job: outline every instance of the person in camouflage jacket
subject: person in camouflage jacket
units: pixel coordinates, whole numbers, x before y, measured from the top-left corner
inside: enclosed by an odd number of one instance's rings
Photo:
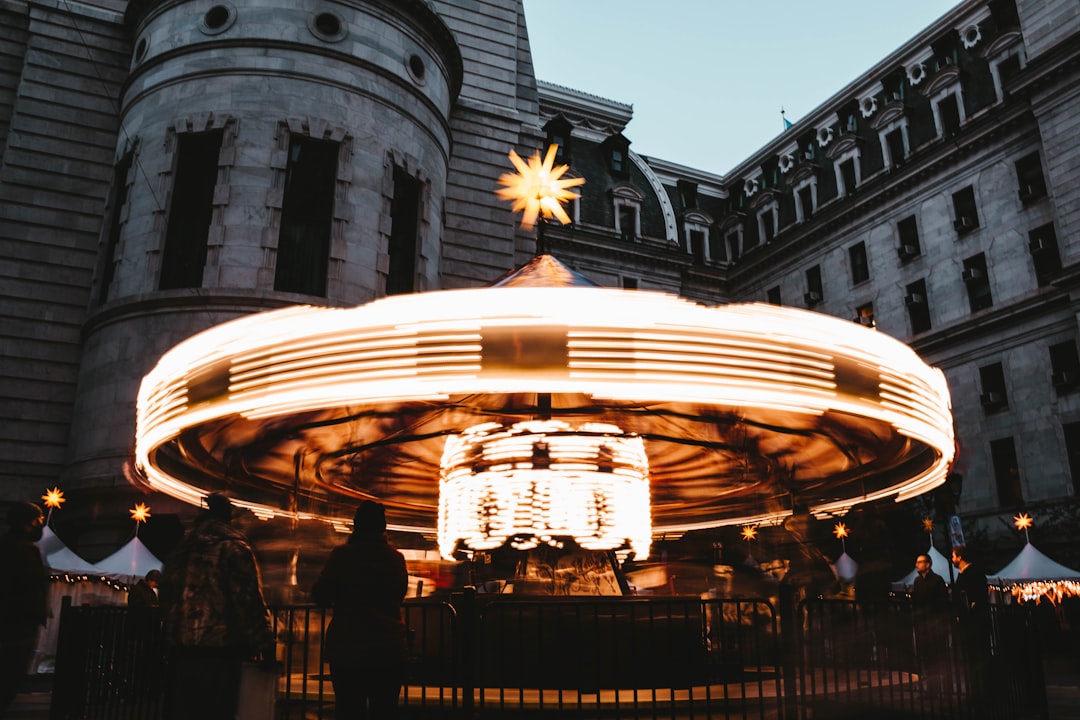
[[[241,662],[261,656],[266,660],[273,660],[274,639],[268,610],[263,597],[258,567],[250,545],[241,532],[231,526],[231,505],[225,496],[211,495],[207,500],[208,508],[199,516],[190,532],[165,564],[159,590],[164,616],[165,637],[170,649],[171,680],[166,704],[173,718],[209,720],[232,720],[236,712]]]

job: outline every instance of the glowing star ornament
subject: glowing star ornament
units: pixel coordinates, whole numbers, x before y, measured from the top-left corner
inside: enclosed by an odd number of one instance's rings
[[[63,493],[58,487],[45,491],[47,492],[41,498],[48,509],[48,514],[46,520],[46,526],[51,519],[52,511],[61,507],[62,503],[66,502],[66,498],[64,498]]]
[[[1023,530],[1025,534],[1025,538],[1027,542],[1030,542],[1029,534],[1029,530],[1033,523],[1033,519],[1026,513],[1021,513],[1014,517],[1014,526],[1019,530]]]
[[[845,538],[849,536],[849,529],[843,522],[839,522],[835,525],[833,533],[837,538],[841,540],[842,546],[842,552],[846,554],[846,545]]]
[[[151,515],[149,506],[143,503],[138,503],[129,511],[131,514],[131,519],[135,520],[136,524],[136,536],[140,522],[144,524]]]
[[[924,530],[928,532],[928,533],[932,533],[934,529],[934,521],[930,518],[925,518],[922,522]]]
[[[741,534],[743,538],[749,542],[757,537],[757,530],[755,526],[748,525],[742,528]]]
[[[498,180],[504,187],[497,190],[496,194],[501,198],[513,201],[513,212],[524,211],[521,224],[523,228],[535,227],[538,217],[548,220],[553,216],[566,225],[572,221],[562,207],[562,203],[577,198],[578,194],[567,189],[584,184],[584,178],[561,178],[570,166],[566,165],[553,166],[558,146],[551,144],[542,162],[538,151],[526,163],[511,149],[509,158],[517,170],[517,174],[505,173]]]

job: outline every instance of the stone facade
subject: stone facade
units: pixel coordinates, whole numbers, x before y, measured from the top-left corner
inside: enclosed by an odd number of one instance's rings
[[[124,507],[133,492],[123,474],[132,444],[136,390],[143,374],[177,341],[231,317],[295,303],[353,306],[394,291],[468,287],[488,282],[533,256],[537,240],[492,193],[511,147],[525,155],[556,140],[573,174],[587,179],[570,226],[541,228],[542,246],[599,284],[668,291],[705,303],[759,301],[801,306],[870,324],[909,343],[947,374],[954,400],[964,515],[988,526],[1020,509],[1072,501],[1080,491],[1080,415],[1077,270],[1080,266],[1080,10],[1065,0],[964,2],[723,176],[640,155],[632,149],[632,106],[537,81],[532,69],[524,10],[519,0],[339,0],[317,3],[270,0],[61,3],[54,0],[0,0],[0,397],[0,480],[5,498],[31,499],[52,484],[93,501],[94,516]],[[290,226],[290,180],[300,152],[332,148],[325,282],[314,292],[297,291],[279,278],[282,226]],[[186,174],[200,138],[212,138],[205,251],[196,281],[175,279],[165,257],[180,221]],[[416,192],[404,278],[398,270],[402,186]],[[160,512],[179,510],[161,498]]]

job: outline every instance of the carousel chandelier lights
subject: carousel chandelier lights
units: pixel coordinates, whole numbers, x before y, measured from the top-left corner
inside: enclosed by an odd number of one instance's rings
[[[578,545],[589,550],[631,549],[640,560],[647,557],[651,540],[651,522],[647,459],[642,438],[625,434],[615,425],[588,422],[574,427],[564,421],[525,421],[506,428],[496,423],[481,424],[447,440],[441,467],[438,534],[440,553],[451,560],[459,542],[475,550],[493,549],[509,542],[517,549],[528,549],[542,543],[558,546],[564,538],[573,538]]]

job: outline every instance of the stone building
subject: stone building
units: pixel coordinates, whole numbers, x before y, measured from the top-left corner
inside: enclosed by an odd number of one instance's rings
[[[911,344],[950,380],[960,449],[955,485],[962,515],[989,526],[1019,510],[1062,505],[1080,495],[1080,374],[1077,271],[1080,263],[1080,7],[1064,0],[964,2],[726,173],[719,175],[637,154],[632,148],[631,106],[538,81],[532,69],[525,15],[519,0],[232,0],[95,0],[0,0],[0,460],[4,499],[31,499],[57,483],[82,507],[79,545],[110,545],[127,529],[124,512],[137,492],[127,481],[137,384],[163,351],[196,332],[239,315],[296,303],[350,306],[389,294],[484,284],[532,257],[538,241],[492,193],[511,147],[525,154],[555,141],[572,173],[587,179],[568,226],[543,226],[538,242],[599,284],[673,292],[701,302],[758,301],[805,307],[872,325]],[[160,497],[158,513],[183,511]]]

